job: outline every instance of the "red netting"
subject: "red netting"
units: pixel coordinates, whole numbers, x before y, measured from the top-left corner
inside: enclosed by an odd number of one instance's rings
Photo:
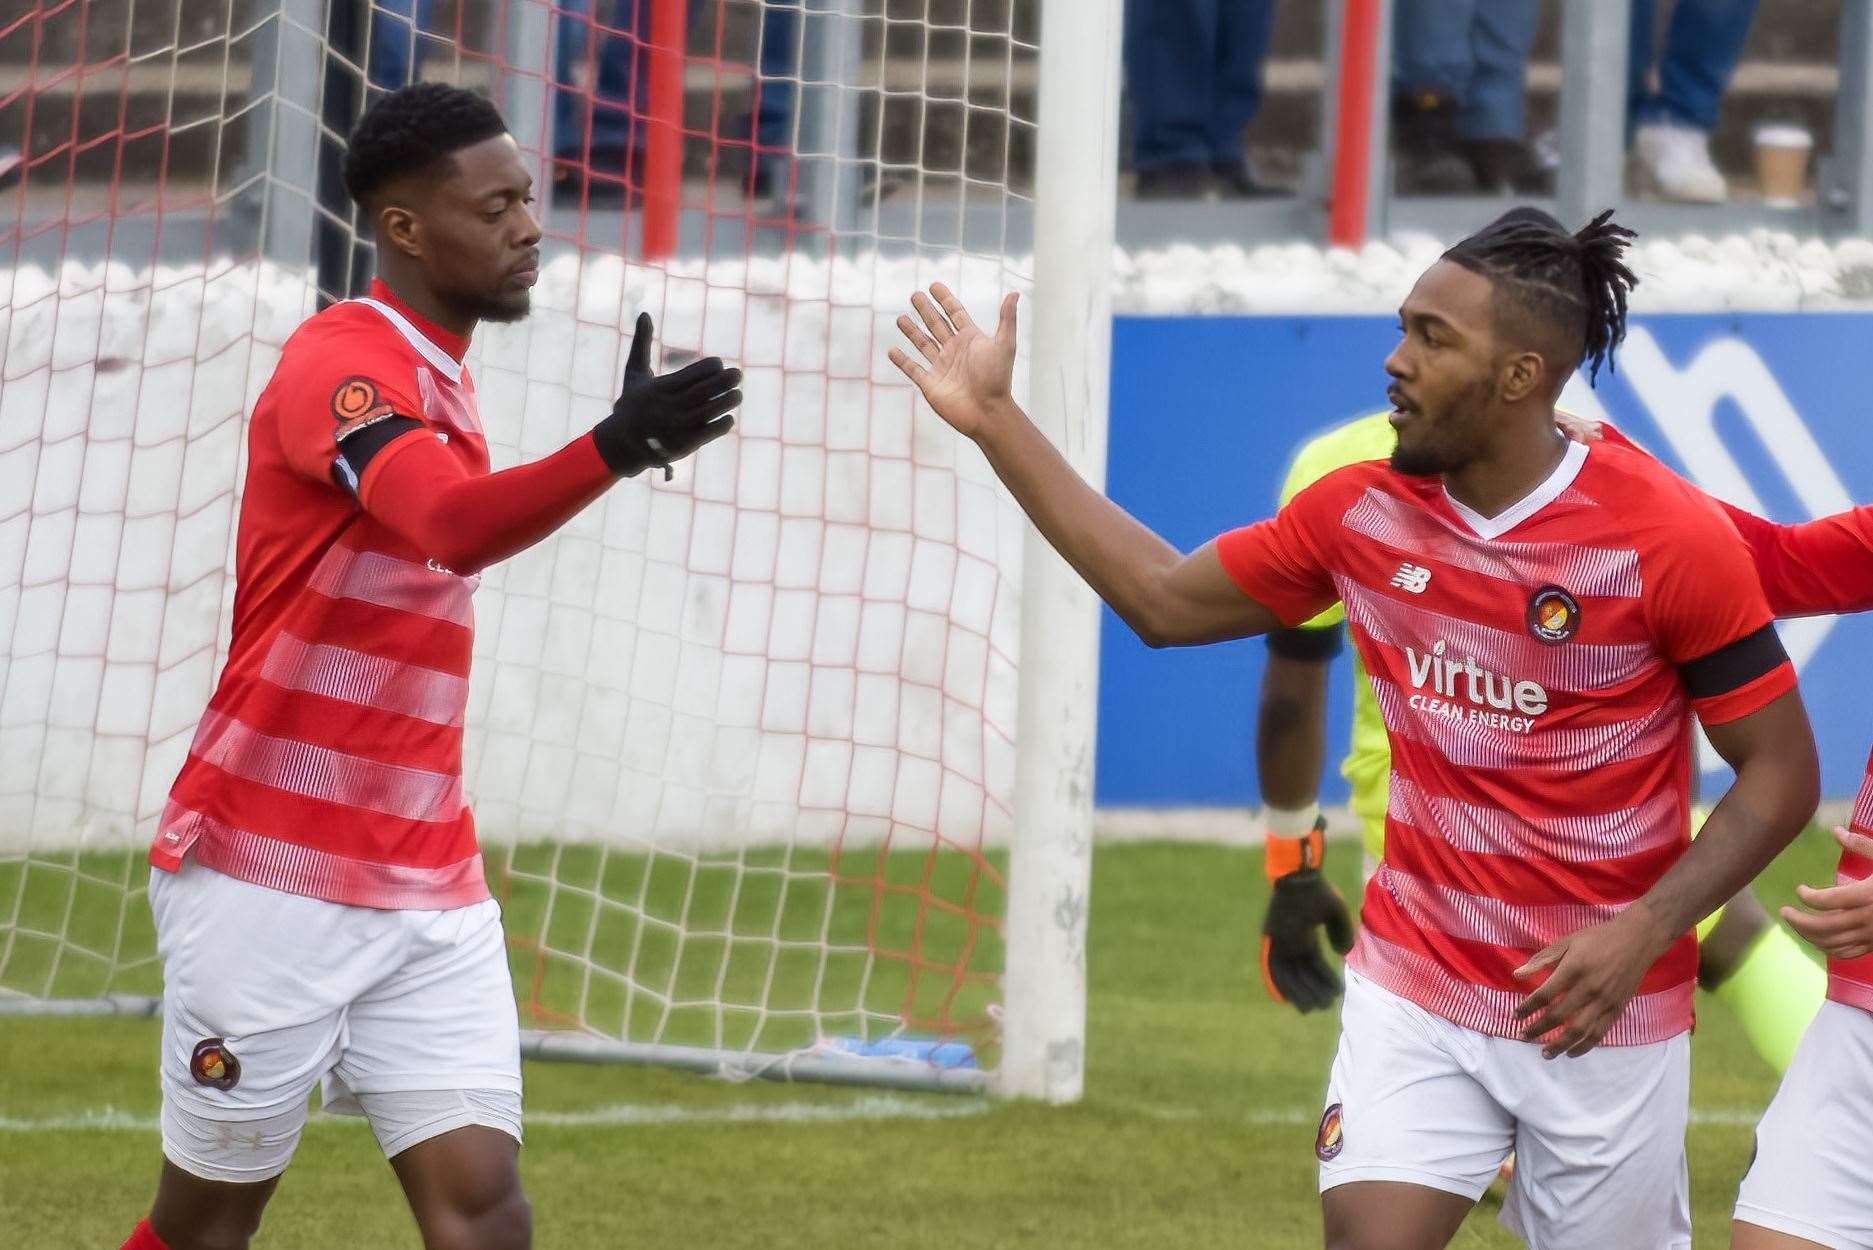
[[[523,1001],[536,1019],[624,1038],[770,1052],[905,1029],[992,1044],[1005,887],[1000,865],[1011,805],[1021,524],[978,458],[914,403],[883,355],[899,303],[917,285],[942,276],[979,300],[1026,284],[1022,214],[1034,48],[1025,4],[649,0],[569,4],[64,2],[0,20],[0,179],[11,146],[22,159],[0,191],[0,282],[7,293],[0,437],[0,991],[49,998],[148,986],[153,974],[138,855],[209,693],[226,640],[243,421],[287,334],[323,300],[359,290],[372,260],[340,188],[343,138],[376,88],[439,77],[486,90],[500,103],[536,172],[548,240],[532,318],[480,331],[471,361],[497,467],[549,451],[604,413],[616,391],[622,336],[641,309],[656,317],[663,363],[720,353],[748,373],[740,428],[665,482],[626,481],[554,540],[490,573],[477,595],[478,637],[465,769],[507,914]]]

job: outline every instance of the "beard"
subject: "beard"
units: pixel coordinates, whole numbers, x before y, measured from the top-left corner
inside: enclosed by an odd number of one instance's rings
[[[457,313],[480,322],[511,323],[524,319],[530,314],[531,289],[523,287],[517,290],[496,292],[476,291],[460,291],[450,293],[448,302]]]
[[[476,320],[499,323],[512,323],[526,318],[530,313],[531,290],[524,288],[514,294],[478,298],[472,310]]]
[[[1406,476],[1426,477],[1440,475],[1452,467],[1436,447],[1426,446],[1407,448],[1402,443],[1395,447],[1390,457],[1389,465],[1392,470]]]
[[[1440,406],[1439,415],[1433,418],[1420,409],[1413,412],[1414,422],[1428,426],[1417,444],[1408,446],[1401,437],[1390,458],[1389,464],[1394,471],[1404,475],[1426,477],[1450,473],[1467,465],[1477,455],[1481,415],[1488,407],[1494,379],[1482,376],[1466,386],[1449,402]]]

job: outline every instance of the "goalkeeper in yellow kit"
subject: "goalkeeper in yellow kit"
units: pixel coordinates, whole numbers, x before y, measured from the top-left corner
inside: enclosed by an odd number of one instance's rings
[[[1342,955],[1353,945],[1353,924],[1345,903],[1319,872],[1324,846],[1317,792],[1326,753],[1325,706],[1328,666],[1343,647],[1343,609],[1338,604],[1298,628],[1271,632],[1259,703],[1255,748],[1267,837],[1266,869],[1273,887],[1263,929],[1262,972],[1269,994],[1305,1012],[1330,1006],[1341,992],[1340,976],[1321,950],[1318,928]],[[1826,975],[1768,915],[1747,888],[1698,926],[1700,986],[1716,993],[1738,1015],[1756,1051],[1779,1072],[1785,1069],[1802,1032],[1824,999]],[[1368,875],[1382,854],[1391,760],[1385,725],[1356,652],[1351,744],[1340,770],[1351,786],[1350,808],[1360,822]],[[1281,490],[1281,504],[1337,468],[1391,456],[1396,436],[1386,413],[1375,413],[1328,429],[1298,451]]]

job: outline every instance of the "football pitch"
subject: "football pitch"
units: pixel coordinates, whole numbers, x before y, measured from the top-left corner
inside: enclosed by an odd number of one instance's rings
[[[1315,1247],[1319,1242],[1313,1139],[1338,1020],[1330,1013],[1305,1017],[1267,1002],[1256,974],[1256,924],[1266,892],[1257,853],[1202,844],[1102,844],[1095,853],[1090,937],[1087,1087],[1083,1102],[1062,1109],[973,1098],[722,1081],[647,1069],[527,1063],[527,1144],[521,1156],[539,1247],[951,1247]],[[0,1244],[48,1248],[116,1246],[147,1207],[159,1165],[154,1020],[0,1019]],[[313,1118],[255,1245],[326,1250],[336,1239],[359,1250],[419,1245],[390,1172],[361,1120]],[[1751,1150],[1751,1127],[1775,1085],[1725,1007],[1700,994],[1689,1153],[1698,1248],[1727,1245],[1730,1203]],[[1812,828],[1766,874],[1757,889],[1771,906],[1791,899],[1794,881],[1832,882],[1835,844]],[[1495,1222],[1496,1194],[1467,1221],[1456,1246],[1514,1246]],[[1351,898],[1359,858],[1350,844],[1336,844],[1328,868]]]

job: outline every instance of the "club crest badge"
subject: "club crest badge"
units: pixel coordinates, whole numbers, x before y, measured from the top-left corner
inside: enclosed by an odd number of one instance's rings
[[[1341,1153],[1343,1146],[1342,1104],[1335,1103],[1328,1106],[1322,1118],[1317,1135],[1315,1150],[1320,1162],[1330,1162]]]
[[[241,1069],[239,1061],[228,1048],[223,1038],[211,1037],[198,1042],[193,1051],[190,1062],[190,1074],[197,1083],[225,1091],[234,1087],[240,1079]]]
[[[334,437],[341,442],[346,435],[393,413],[392,405],[382,400],[379,390],[374,381],[367,377],[355,376],[341,381],[334,391],[331,400],[331,411],[337,426]]]
[[[1530,634],[1545,645],[1556,645],[1566,642],[1577,633],[1581,618],[1581,608],[1576,599],[1561,587],[1550,585],[1539,589],[1530,598],[1526,613],[1526,622]]]

